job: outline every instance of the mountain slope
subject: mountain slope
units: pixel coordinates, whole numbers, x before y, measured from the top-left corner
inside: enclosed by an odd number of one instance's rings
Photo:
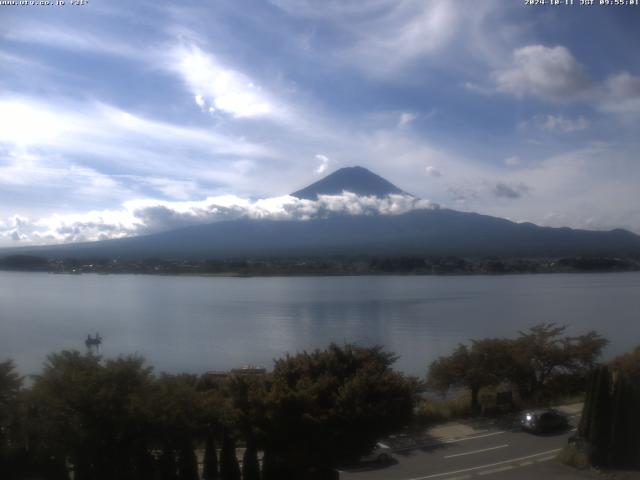
[[[28,247],[0,250],[0,256],[14,254],[30,254],[55,258],[111,258],[134,259],[151,258],[195,259],[216,258],[353,255],[432,256],[557,256],[602,255],[611,256],[640,255],[640,237],[625,230],[593,231],[540,227],[529,223],[519,224],[500,218],[446,209],[420,209],[397,215],[361,215],[331,214],[325,218],[298,220],[239,219],[195,226],[143,236],[95,242],[39,247]],[[346,190],[359,195],[384,197],[390,194],[408,194],[384,179],[361,167],[342,168],[314,184],[291,194],[299,198],[314,199],[323,194],[339,194]]]
[[[438,255],[476,256],[495,255],[525,256],[600,255],[621,255],[640,254],[640,237],[624,230],[616,230],[605,232],[542,227],[531,224],[518,224],[499,218],[444,209],[436,210],[416,210],[400,215],[354,216],[338,215],[323,219],[304,221],[255,220],[243,219],[196,226],[145,236],[89,243],[20,249],[22,253],[27,253],[54,258],[147,258],[151,257],[180,258],[281,257],[292,256],[363,255]]]
[[[354,193],[359,196],[370,196],[383,197],[391,194],[410,195],[388,181],[363,167],[356,166],[352,167],[341,168],[320,180],[306,187],[291,194],[293,196],[302,199],[316,200],[319,195],[339,195],[344,191],[348,191]]]

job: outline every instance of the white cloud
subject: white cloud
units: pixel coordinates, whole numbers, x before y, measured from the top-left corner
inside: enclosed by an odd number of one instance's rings
[[[509,167],[515,167],[519,166],[523,163],[521,159],[516,155],[508,157],[504,160],[504,164]]]
[[[216,58],[212,54],[206,53],[195,45],[176,47],[170,54],[167,68],[179,74],[182,79],[193,94],[197,105],[202,108],[218,110],[237,118],[250,117],[282,117],[285,113],[280,105],[262,88],[246,75],[231,68],[226,67]]]
[[[0,223],[0,244],[35,244],[89,241],[151,233],[193,225],[242,218],[281,220],[308,220],[312,218],[321,218],[331,214],[366,215],[388,215],[401,214],[416,209],[435,209],[437,205],[429,201],[403,195],[391,195],[385,198],[358,196],[348,191],[340,195],[321,195],[317,201],[299,199],[295,197],[285,196],[254,200],[246,199],[231,195],[211,197],[201,201],[174,202],[151,200],[134,200],[125,202],[120,210],[91,211],[83,214],[65,215],[55,215],[34,220],[19,216],[13,216]]]
[[[195,95],[194,99],[196,104],[202,109],[206,109],[206,103],[203,96],[199,94],[197,95]]]
[[[427,166],[425,169],[426,173],[430,176],[435,177],[441,177],[443,173],[433,166]]]
[[[624,115],[640,115],[640,76],[636,76],[632,75],[627,72],[623,72],[618,74],[610,76],[605,83],[605,92],[600,106],[602,110],[606,112]]]
[[[189,127],[148,119],[105,104],[46,103],[20,97],[0,98],[0,147],[5,149],[4,164],[0,166],[0,183],[34,184],[45,190],[48,184],[46,176],[59,176],[73,170],[77,176],[83,168],[95,179],[98,170],[124,170],[125,174],[144,176],[149,178],[196,177],[204,181],[241,180],[241,172],[230,168],[230,163],[268,156],[272,153],[266,148],[233,136],[222,135],[207,129]],[[82,168],[79,158],[91,166]],[[103,175],[101,181],[107,181]]]
[[[586,129],[589,127],[589,123],[584,116],[580,116],[574,119],[567,118],[561,115],[548,114],[539,120],[538,121],[539,125],[544,129],[548,131],[564,133],[570,133]]]
[[[464,11],[453,2],[445,0],[432,0],[427,2],[420,0],[378,0],[363,2],[326,1],[320,9],[315,2],[291,0],[271,0],[290,15],[309,18],[327,23],[340,32],[339,36],[343,41],[337,49],[336,57],[342,60],[345,64],[354,65],[371,74],[379,76],[396,75],[398,70],[409,66],[416,60],[444,49],[458,29]],[[477,16],[482,14],[476,9]]]
[[[631,178],[640,178],[640,165],[636,162],[633,147],[624,148],[616,144],[591,143],[582,148],[551,156],[547,158],[529,161],[521,168],[510,171],[494,173],[493,184],[502,183],[512,188],[522,185],[526,186],[526,202],[496,202],[482,188],[478,188],[479,196],[468,205],[471,209],[485,213],[549,226],[596,229],[626,228],[640,234],[640,210],[637,203],[637,187]]]
[[[17,22],[7,24],[7,28],[3,30],[2,38],[15,42],[43,45],[48,48],[64,49],[79,52],[88,52],[116,56],[138,61],[145,59],[145,54],[138,46],[134,46],[130,43],[119,41],[117,37],[98,35],[76,28],[66,29],[46,23],[39,23],[33,22],[21,24]]]
[[[351,51],[370,64],[369,69],[376,70],[401,67],[416,58],[430,53],[444,46],[452,36],[459,20],[456,9],[452,2],[439,0],[428,2],[396,2],[387,15],[379,18],[371,22],[370,29],[362,29],[358,31],[358,41]],[[380,62],[379,58],[386,58],[386,62]]]
[[[400,128],[409,126],[417,117],[417,115],[413,113],[407,112],[402,112],[400,115],[398,122],[398,127],[401,127]]]
[[[581,115],[573,118],[565,116],[561,114],[550,114],[544,114],[536,115],[529,119],[518,124],[518,128],[523,132],[529,133],[534,129],[549,133],[560,134],[567,134],[582,131],[590,128],[590,123],[585,116]]]
[[[314,170],[316,174],[322,174],[326,172],[329,166],[330,160],[327,156],[320,154],[315,154],[315,159],[320,162],[316,169]]]
[[[495,71],[494,77],[499,91],[512,94],[519,97],[528,96],[535,96],[553,100],[564,100],[580,97],[591,85],[590,81],[583,68],[565,46],[546,47],[542,45],[530,45],[517,49],[513,52],[512,63],[506,68]]]
[[[495,93],[495,89],[491,87],[480,85],[476,83],[467,81],[462,83],[462,87],[466,90],[471,92],[480,94],[485,95],[491,95]]]

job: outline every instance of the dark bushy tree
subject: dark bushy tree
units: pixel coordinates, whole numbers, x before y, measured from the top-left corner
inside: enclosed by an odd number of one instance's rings
[[[215,438],[212,432],[207,432],[206,436],[204,457],[203,472],[202,476],[203,480],[214,480],[218,478],[218,462]]]
[[[611,371],[606,365],[594,370],[590,378],[588,391],[576,437],[572,441],[583,451],[592,465],[604,467],[640,468],[640,414],[637,409],[640,404],[640,387],[631,381],[625,372],[618,370]]]
[[[202,415],[201,404],[201,396],[197,390],[198,378],[194,375],[182,374],[178,375],[162,374],[153,384],[146,401],[147,414],[152,420],[150,426],[153,447],[167,452],[176,452],[177,458],[191,458],[187,451],[193,448],[193,442],[200,436]]]
[[[11,359],[0,363],[0,478],[16,478],[23,469],[20,463],[24,463],[24,455],[23,448],[25,439],[20,434],[20,408],[19,401],[23,380],[17,372]]]
[[[76,351],[64,351],[49,356],[44,366],[42,374],[36,377],[33,388],[33,407],[30,412],[31,416],[36,418],[39,425],[39,440],[41,445],[47,445],[47,449],[60,451],[65,458],[69,458],[74,467],[75,478],[81,480],[94,478],[95,467],[100,462],[103,453],[100,440],[101,434],[100,424],[96,410],[95,394],[101,390],[100,377],[101,366],[99,357],[83,355]]]
[[[412,415],[416,392],[416,382],[391,369],[396,357],[379,347],[364,348],[349,344],[342,346],[333,344],[323,351],[305,352],[277,360],[271,379],[272,384],[268,394],[268,426],[266,451],[274,457],[270,460],[274,466],[281,460],[292,469],[297,479],[305,479],[309,467],[334,467],[343,462],[353,460],[370,451],[381,437],[394,431],[407,424]]]
[[[274,453],[268,447],[264,452],[262,462],[262,480],[296,480],[292,472],[288,465],[286,465],[284,457]]]
[[[223,436],[220,465],[220,476],[221,480],[240,480],[241,474],[236,454],[236,445],[234,440],[225,429]]]
[[[624,373],[632,383],[640,386],[640,345],[631,352],[616,357],[611,363],[612,367]]]
[[[227,400],[226,404],[227,424],[232,427],[237,437],[243,439],[246,446],[242,468],[243,480],[259,480],[260,470],[257,456],[258,446],[263,444],[267,441],[265,432],[267,419],[266,411],[267,405],[266,401],[268,386],[266,379],[260,376],[244,375],[238,374],[229,378],[226,384],[225,392]]]
[[[242,480],[260,480],[260,468],[257,453],[257,449],[255,443],[252,441],[247,443],[245,451],[243,456],[242,473]]]
[[[102,363],[100,358],[92,355],[84,355],[74,351],[65,351],[48,357],[42,374],[36,378],[33,386],[34,406],[32,414],[38,421],[39,445],[45,445],[48,451],[59,452],[59,458],[69,458],[74,466],[75,478],[82,479],[142,478],[149,475],[149,459],[147,455],[147,436],[149,432],[145,403],[152,380],[151,369],[145,366],[143,358],[135,357],[120,358]]]
[[[176,457],[175,453],[173,450],[166,448],[162,452],[158,460],[158,474],[159,480],[178,480]]]
[[[198,469],[198,461],[193,447],[190,442],[186,442],[179,451],[177,467],[178,475],[178,480],[199,480]]]

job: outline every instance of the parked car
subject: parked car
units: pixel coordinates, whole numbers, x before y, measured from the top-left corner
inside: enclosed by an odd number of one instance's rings
[[[391,447],[383,443],[378,442],[372,452],[365,456],[360,460],[363,462],[368,462],[387,463],[391,462],[393,458],[392,453]]]
[[[544,433],[564,430],[569,427],[569,422],[567,416],[561,412],[553,409],[549,409],[543,410],[530,411],[523,413],[520,423],[523,430],[535,433]]]

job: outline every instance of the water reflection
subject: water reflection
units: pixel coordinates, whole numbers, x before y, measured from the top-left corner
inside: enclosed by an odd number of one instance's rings
[[[86,334],[99,331],[104,338],[103,352],[108,355],[139,352],[160,370],[201,372],[210,369],[225,369],[248,363],[271,364],[271,360],[285,353],[324,347],[331,341],[383,345],[401,355],[398,367],[410,373],[422,375],[433,358],[449,352],[457,343],[486,336],[514,336],[517,332],[541,321],[571,325],[570,333],[581,333],[594,327],[613,341],[608,353],[631,349],[640,339],[640,326],[634,315],[640,308],[640,273],[589,275],[531,275],[492,277],[338,277],[282,278],[223,278],[83,275],[79,276],[0,272],[0,356],[14,358],[24,373],[37,372],[47,353],[65,348],[84,349]]]

